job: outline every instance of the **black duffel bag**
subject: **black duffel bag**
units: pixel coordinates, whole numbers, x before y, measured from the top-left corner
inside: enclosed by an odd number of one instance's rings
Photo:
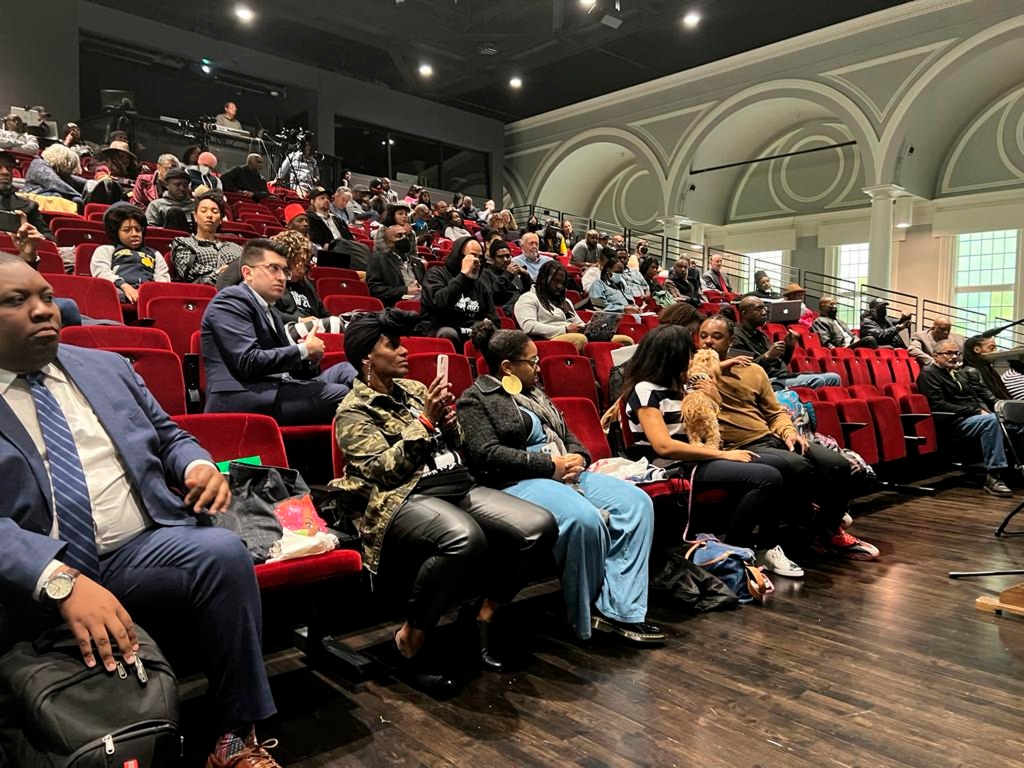
[[[139,647],[136,664],[127,664],[115,650],[116,672],[108,673],[98,659],[95,668],[86,667],[75,638],[66,626],[48,630],[34,642],[19,642],[0,659],[0,701],[3,705],[3,748],[11,765],[20,768],[108,768],[128,765],[137,768],[163,768],[180,765],[183,751],[179,726],[177,681],[167,660],[151,638],[136,625]]]

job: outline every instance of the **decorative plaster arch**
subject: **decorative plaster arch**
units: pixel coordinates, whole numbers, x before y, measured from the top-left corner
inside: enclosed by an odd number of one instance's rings
[[[1004,45],[1015,43],[1024,61],[1024,43],[1020,42],[1021,32],[1024,27],[1024,14],[1001,22],[959,43],[937,59],[906,92],[894,110],[882,133],[880,144],[885,150],[877,159],[876,175],[880,182],[894,181],[903,145],[903,137],[913,139],[911,132],[917,121],[933,121],[936,108],[951,102],[943,97],[943,93],[952,90],[955,84],[948,76],[989,54]],[[1007,86],[993,84],[991,93],[983,94],[985,106],[996,98]],[[962,126],[962,119],[946,138],[945,148],[949,148],[959,137]],[[936,168],[931,190],[936,190],[938,174],[949,158],[943,157],[934,161]]]
[[[675,212],[672,204],[680,199],[683,187],[689,180],[689,165],[715,131],[721,132],[734,122],[744,120],[744,113],[753,107],[763,109],[771,100],[792,99],[802,101],[825,113],[821,114],[844,123],[856,141],[866,170],[866,181],[869,186],[876,183],[873,171],[879,151],[879,141],[869,118],[854,101],[833,87],[815,81],[796,79],[782,79],[756,85],[739,92],[720,103],[704,115],[684,142],[670,167],[666,211]],[[745,147],[732,147],[736,161],[752,157],[761,143]]]
[[[642,162],[637,165],[648,170],[661,186],[663,198],[665,186],[665,170],[651,147],[639,137],[623,129],[605,126],[586,130],[574,135],[552,151],[540,165],[529,188],[527,199],[540,202],[542,192],[557,173],[560,165],[568,158],[587,146],[599,144],[615,144]],[[621,162],[612,167],[609,162],[608,177],[610,178],[613,171],[617,172],[621,167]]]

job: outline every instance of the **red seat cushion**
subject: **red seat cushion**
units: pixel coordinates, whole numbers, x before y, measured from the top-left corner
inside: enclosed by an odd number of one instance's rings
[[[260,590],[265,591],[283,587],[290,588],[316,582],[359,573],[363,567],[360,553],[352,550],[340,549],[318,555],[271,563],[265,563],[254,567]]]

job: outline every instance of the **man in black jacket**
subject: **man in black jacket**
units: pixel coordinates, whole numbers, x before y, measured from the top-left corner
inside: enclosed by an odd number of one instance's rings
[[[789,372],[787,367],[795,346],[795,338],[788,336],[786,341],[773,342],[761,328],[768,320],[767,307],[759,297],[747,296],[740,301],[738,307],[742,321],[735,328],[730,349],[731,356],[748,355],[754,358],[754,362],[762,367],[775,388],[802,386],[816,389],[827,386],[838,386],[842,383],[839,375],[831,372],[816,374],[809,373],[795,374]]]
[[[917,382],[920,392],[926,396],[933,412],[943,414],[939,423],[952,434],[965,437],[979,437],[981,444],[984,464],[989,471],[983,488],[987,493],[1002,497],[1011,497],[1012,493],[999,476],[999,471],[1007,467],[1003,438],[997,417],[989,408],[963,372],[956,370],[962,356],[954,341],[946,340],[937,343],[934,355],[935,362],[922,369]]]
[[[511,263],[511,252],[506,242],[496,239],[491,242],[485,257],[485,263],[480,274],[480,282],[490,291],[494,305],[502,308],[510,317],[512,308],[520,296],[530,290],[532,281],[525,268],[517,264]]]
[[[367,261],[366,280],[371,296],[378,298],[385,306],[393,306],[405,296],[419,297],[425,271],[423,263],[416,253],[414,243],[406,228],[400,225],[393,225],[385,229],[383,233],[384,247],[374,251]]]
[[[347,225],[330,211],[331,195],[324,187],[315,187],[310,194],[311,208],[308,215],[310,240],[324,250],[330,250],[339,241],[343,239],[349,240],[353,238]]]
[[[0,150],[0,210],[11,212],[20,210],[24,212],[28,223],[47,239],[54,240],[54,236],[41,215],[37,204],[33,201],[22,198],[17,195],[13,184],[13,170],[19,166],[13,153]]]
[[[227,192],[241,193],[246,197],[258,202],[269,197],[273,197],[268,190],[267,183],[261,174],[264,163],[262,156],[257,153],[252,153],[247,156],[245,165],[240,165],[225,172],[220,178],[223,189]]]
[[[909,328],[912,316],[904,313],[897,322],[887,316],[888,303],[885,299],[876,297],[869,304],[868,310],[864,311],[861,316],[860,335],[861,339],[874,338],[879,346],[898,348],[906,348],[907,344],[901,335],[902,331]]]
[[[417,328],[417,334],[447,338],[459,349],[463,347],[463,342],[468,340],[474,323],[485,318],[490,319],[496,326],[500,325],[490,292],[479,280],[482,264],[483,249],[481,244],[472,237],[463,237],[455,241],[444,265],[434,267],[426,274],[421,301],[421,321]]]

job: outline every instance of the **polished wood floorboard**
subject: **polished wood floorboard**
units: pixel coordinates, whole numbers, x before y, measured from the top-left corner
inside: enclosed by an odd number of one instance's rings
[[[624,766],[735,767],[1024,766],[1024,620],[976,612],[973,599],[980,594],[996,594],[1024,577],[997,577],[953,582],[947,571],[1024,567],[1024,537],[997,540],[992,532],[1014,503],[951,484],[932,499],[879,495],[857,503],[854,532],[883,549],[880,562],[864,563],[818,557],[809,552],[788,552],[808,570],[803,581],[776,579],[778,589],[769,608],[745,606],[730,612],[689,617],[655,607],[650,616],[674,635],[662,648],[639,648],[598,640],[585,647],[572,642],[558,615],[561,598],[546,587],[506,609],[507,633],[522,652],[522,662],[511,672],[497,676],[467,670],[465,691],[448,701],[437,701],[386,675],[360,685],[309,669],[296,652],[279,654],[271,664],[279,713],[260,733],[281,740],[274,754],[291,768],[338,766],[569,766],[597,768]],[[183,706],[192,747],[202,732],[202,699],[190,699]],[[465,657],[456,625],[440,628],[434,640],[455,658]],[[360,645],[387,640],[387,629],[380,627],[352,638]]]

